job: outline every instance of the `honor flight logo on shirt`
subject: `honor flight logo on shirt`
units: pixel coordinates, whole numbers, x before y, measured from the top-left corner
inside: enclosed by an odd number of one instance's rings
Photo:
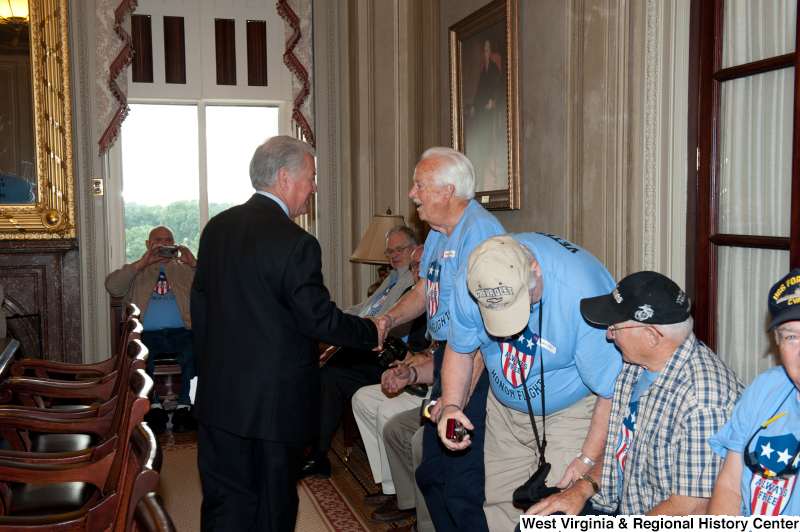
[[[754,473],[751,482],[751,494],[750,507],[752,515],[759,515],[776,516],[781,515],[792,495],[797,478],[798,466],[800,462],[800,455],[791,463],[795,474],[789,478],[774,479]],[[791,434],[777,436],[760,436],[755,447],[759,463],[771,472],[776,473],[785,469],[791,459],[794,452],[800,442]]]
[[[156,283],[154,291],[159,295],[163,295],[167,294],[170,290],[170,286],[164,273],[163,269],[162,269]]]
[[[632,440],[636,422],[636,418],[638,407],[638,401],[632,401],[629,406],[620,428],[620,436],[616,452],[616,457],[621,471],[624,471],[627,454],[630,443]]]
[[[433,318],[438,310],[439,298],[440,263],[434,259],[430,264],[426,273],[426,284],[427,306],[427,310],[429,318]]]
[[[505,342],[499,342],[502,355],[502,366],[504,375],[507,381],[515,388],[521,385],[525,380],[533,363],[534,359],[535,346],[539,344],[539,338],[537,334],[531,332],[527,327],[522,334],[516,341],[511,343]]]

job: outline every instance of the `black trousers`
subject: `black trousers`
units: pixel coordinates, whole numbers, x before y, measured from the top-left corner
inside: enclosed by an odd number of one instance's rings
[[[345,404],[351,401],[354,394],[363,387],[379,383],[384,369],[376,364],[378,353],[370,351],[358,350],[348,350],[343,353],[337,353],[327,366],[321,371],[320,410],[320,429],[316,449],[323,453],[327,453],[344,410]]]
[[[240,437],[211,426],[198,425],[198,466],[204,495],[201,510],[201,528],[202,532],[219,531],[242,532],[246,531],[271,532],[294,532],[299,502],[297,491],[297,480],[301,468],[305,443],[278,442]]]

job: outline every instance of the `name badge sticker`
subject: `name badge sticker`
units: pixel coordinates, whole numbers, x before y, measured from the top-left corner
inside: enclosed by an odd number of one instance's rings
[[[449,258],[455,258],[456,256],[456,250],[444,250],[441,257],[442,259]]]
[[[538,338],[538,343],[542,348],[547,350],[554,354],[554,356],[557,352],[557,348],[551,343],[545,339],[541,337]]]

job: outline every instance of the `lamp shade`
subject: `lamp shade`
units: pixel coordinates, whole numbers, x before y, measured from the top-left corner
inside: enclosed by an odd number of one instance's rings
[[[384,254],[386,250],[385,243],[385,238],[386,234],[392,227],[399,226],[405,226],[403,217],[402,215],[382,214],[376,214],[361,241],[350,258],[351,262],[370,264],[389,264],[388,260]]]
[[[0,0],[0,17],[5,18],[13,18],[27,19],[29,13],[28,0]]]

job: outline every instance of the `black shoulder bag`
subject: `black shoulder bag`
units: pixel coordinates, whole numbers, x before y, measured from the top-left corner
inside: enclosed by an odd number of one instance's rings
[[[541,392],[540,393],[542,405],[543,431],[541,442],[539,438],[537,426],[536,427],[527,385],[527,374],[523,382],[524,394],[539,453],[539,461],[538,468],[530,478],[513,492],[513,501],[527,509],[546,497],[561,492],[559,488],[546,486],[546,479],[551,469],[551,465],[545,461],[545,450],[547,445],[545,427],[545,391],[543,361],[543,357],[540,353]],[[539,324],[539,343],[542,339],[543,305],[543,299],[540,303]],[[534,353],[534,358],[540,351],[538,341]]]

